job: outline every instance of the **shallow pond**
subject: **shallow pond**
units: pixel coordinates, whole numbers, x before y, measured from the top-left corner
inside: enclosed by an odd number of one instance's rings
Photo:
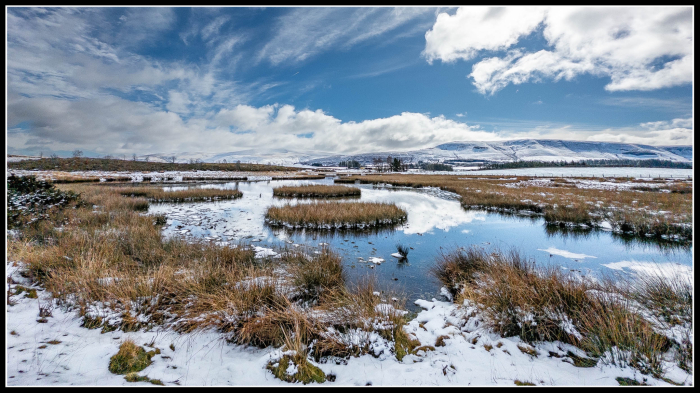
[[[649,268],[649,263],[657,263],[674,272],[690,272],[692,268],[692,246],[682,247],[672,241],[664,244],[643,239],[626,239],[609,232],[596,230],[585,233],[565,232],[546,226],[542,217],[508,216],[491,212],[463,210],[457,195],[436,189],[412,189],[366,185],[353,185],[362,189],[361,201],[393,202],[408,211],[408,220],[404,225],[382,230],[344,231],[294,230],[268,226],[263,219],[268,206],[289,203],[308,203],[309,199],[293,199],[272,197],[272,188],[283,185],[318,184],[333,184],[333,179],[323,180],[242,182],[176,185],[165,187],[171,190],[190,187],[221,188],[236,188],[243,192],[243,198],[227,201],[202,203],[152,204],[148,213],[164,213],[169,218],[163,232],[168,236],[193,236],[224,243],[246,243],[259,247],[272,248],[305,246],[316,250],[327,245],[342,254],[350,279],[354,281],[367,275],[374,275],[383,288],[404,294],[410,308],[414,299],[438,297],[441,285],[428,273],[440,252],[475,245],[491,250],[496,248],[505,251],[514,248],[541,265],[551,265],[583,275],[620,272]],[[400,261],[390,254],[396,253],[397,243],[411,247],[406,261]],[[384,259],[381,264],[368,262],[371,257]]]

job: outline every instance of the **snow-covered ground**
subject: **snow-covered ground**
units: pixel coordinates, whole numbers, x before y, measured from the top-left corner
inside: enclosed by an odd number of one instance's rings
[[[583,177],[625,177],[645,179],[666,178],[693,178],[693,169],[653,168],[613,167],[593,167],[579,168],[555,167],[553,168],[526,168],[495,170],[490,170],[463,172],[447,172],[451,174],[486,175],[517,176]]]
[[[153,357],[153,363],[140,373],[169,385],[206,386],[259,385],[290,385],[273,376],[266,366],[282,356],[281,349],[268,348],[262,349],[226,343],[220,334],[212,331],[189,334],[180,334],[160,329],[127,333],[116,331],[104,333],[80,327],[80,320],[74,312],[68,312],[52,303],[50,294],[39,289],[37,298],[28,298],[21,294],[10,297],[15,305],[7,306],[6,317],[6,384],[12,386],[45,385],[132,386],[137,385],[152,386],[145,382],[132,383],[108,371],[109,358],[117,353],[120,343],[127,339],[160,349],[161,353]],[[487,386],[491,385],[514,386],[516,380],[542,386],[563,385],[592,386],[618,386],[617,377],[631,378],[650,385],[669,386],[667,382],[639,374],[635,369],[600,364],[590,368],[575,367],[566,355],[570,351],[580,356],[582,352],[573,346],[557,342],[537,344],[534,348],[514,337],[504,338],[487,331],[468,303],[460,305],[434,299],[415,301],[423,309],[404,329],[414,335],[425,348],[398,361],[389,351],[390,345],[376,334],[369,334],[373,341],[373,354],[336,362],[314,363],[327,375],[334,375],[336,379],[323,385],[342,386],[448,386]],[[668,362],[665,377],[677,383],[692,384],[692,377]],[[8,276],[24,285],[29,285],[18,273],[19,266],[7,264]],[[39,307],[53,305],[52,315],[43,323],[37,322]],[[15,286],[6,283],[6,290]],[[533,348],[538,356],[531,356]]]

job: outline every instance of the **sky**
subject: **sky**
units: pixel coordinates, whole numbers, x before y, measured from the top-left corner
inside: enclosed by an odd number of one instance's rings
[[[444,8],[343,7],[187,8],[130,7],[77,8],[6,7],[6,68],[7,154],[68,154],[78,148],[87,156],[201,153],[214,154],[244,150],[344,154],[421,149],[452,141],[496,141],[528,138],[620,142],[654,145],[692,145],[693,114],[692,97],[693,64],[693,7],[478,7]]]

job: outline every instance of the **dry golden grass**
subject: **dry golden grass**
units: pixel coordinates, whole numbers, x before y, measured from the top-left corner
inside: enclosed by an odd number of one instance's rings
[[[319,197],[323,198],[334,197],[341,197],[360,196],[361,192],[359,188],[340,186],[318,185],[304,185],[302,186],[287,186],[277,187],[273,189],[273,195],[280,197]]]
[[[222,332],[228,340],[239,343],[263,346],[269,345],[308,348],[313,343],[323,343],[324,352],[314,352],[314,357],[354,353],[348,349],[352,344],[326,335],[330,326],[342,329],[357,327],[373,330],[373,322],[390,326],[387,336],[402,342],[403,317],[383,312],[375,307],[379,302],[372,285],[353,290],[347,288],[341,257],[327,249],[310,257],[299,250],[283,252],[279,259],[255,260],[253,249],[243,246],[233,247],[162,237],[159,217],[144,215],[135,210],[134,198],[122,196],[119,189],[85,184],[63,184],[60,188],[80,193],[82,203],[53,213],[50,218],[22,229],[19,236],[7,240],[8,260],[22,261],[26,269],[24,274],[52,294],[61,304],[78,312],[86,328],[101,328],[103,332],[115,330],[133,331],[157,325],[183,332],[190,332],[214,329]],[[311,366],[300,357],[312,356],[305,350],[292,360],[299,366]],[[105,315],[121,314],[121,320],[110,325]],[[129,358],[143,356],[138,349],[131,348]],[[330,303],[345,311],[336,313],[328,311]],[[296,378],[306,380],[303,372]]]
[[[515,187],[505,187],[533,177],[511,176],[418,175],[364,175],[335,180],[340,183],[386,183],[398,186],[415,187],[437,187],[460,195],[462,206],[466,208],[491,209],[503,212],[515,212],[526,210],[543,214],[547,223],[563,225],[582,224],[595,224],[605,220],[609,221],[615,230],[643,236],[649,233],[658,237],[676,235],[692,241],[692,184],[685,180],[675,180],[663,187],[671,192],[626,190],[614,191],[599,189],[581,188],[563,179],[555,179],[535,185],[526,185]],[[592,181],[602,181],[597,178],[588,178]]]
[[[369,202],[316,202],[292,205],[272,206],[267,210],[266,218],[271,225],[286,225],[294,227],[326,228],[330,227],[345,228],[370,227],[385,225],[392,225],[400,223],[406,220],[408,213],[394,204]]]
[[[242,197],[242,192],[235,189],[190,188],[185,190],[166,191],[160,187],[124,187],[116,189],[121,195],[139,197],[144,197],[153,202],[185,202],[208,201],[216,200],[233,199]]]
[[[626,281],[626,286],[606,280],[599,282],[580,280],[554,268],[536,269],[533,262],[525,259],[516,252],[490,252],[477,248],[458,250],[442,255],[432,272],[456,296],[455,301],[460,304],[467,299],[477,307],[487,326],[505,337],[517,335],[526,342],[559,340],[578,346],[596,359],[620,365],[630,365],[645,373],[660,377],[663,373],[662,359],[671,346],[675,347],[676,360],[680,367],[688,370],[692,364],[692,343],[672,341],[656,331],[681,323],[692,329],[691,283],[675,284],[660,281],[660,277]],[[684,320],[669,322],[670,316],[682,315]]]

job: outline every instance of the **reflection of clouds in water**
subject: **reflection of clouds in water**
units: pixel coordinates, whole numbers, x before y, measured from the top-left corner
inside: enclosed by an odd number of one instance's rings
[[[225,237],[231,239],[253,238],[265,241],[274,241],[276,236],[265,225],[264,216],[268,206],[277,205],[303,203],[312,203],[314,199],[290,199],[273,197],[271,188],[282,185],[296,185],[314,183],[329,184],[329,181],[273,181],[269,182],[235,182],[194,186],[205,188],[238,188],[243,194],[241,199],[208,203],[170,204],[152,205],[150,212],[155,213],[164,213],[191,231],[193,236]],[[360,201],[377,202],[392,202],[408,211],[408,223],[401,229],[405,234],[426,233],[436,228],[447,232],[451,228],[476,220],[484,221],[486,214],[462,209],[458,201],[446,199],[416,190],[404,190],[392,191],[384,189],[375,189],[362,187],[362,196]],[[172,225],[166,232],[178,232]],[[347,202],[358,201],[345,199],[340,201]],[[281,238],[278,233],[277,240],[286,240]]]
[[[546,249],[538,249],[538,251],[542,251],[550,253],[552,255],[557,255],[561,256],[565,258],[574,259],[597,258],[597,257],[584,254],[577,254],[569,251],[563,250],[558,249],[553,247],[550,247]]]
[[[671,280],[684,279],[690,279],[693,283],[693,270],[692,266],[685,265],[677,263],[664,263],[648,262],[631,260],[629,261],[623,261],[605,264],[602,265],[611,269],[630,273],[630,272],[638,275],[661,276]]]
[[[413,191],[401,191],[371,190],[363,189],[363,200],[375,202],[393,202],[408,212],[408,220],[406,226],[402,229],[404,233],[411,234],[428,232],[435,228],[448,232],[450,228],[476,220],[485,221],[486,213],[464,210],[457,201],[443,199],[430,195]]]

